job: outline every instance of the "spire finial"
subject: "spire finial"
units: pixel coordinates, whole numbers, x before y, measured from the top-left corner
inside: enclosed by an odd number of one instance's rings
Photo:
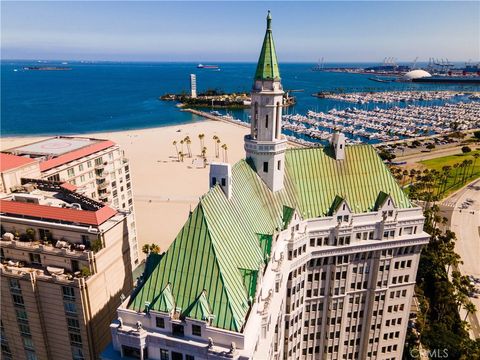
[[[271,30],[271,21],[272,19],[271,15],[270,10],[268,10],[267,15],[267,30]]]

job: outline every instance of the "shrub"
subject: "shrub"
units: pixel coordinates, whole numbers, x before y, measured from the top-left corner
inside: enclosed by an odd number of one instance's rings
[[[473,134],[476,139],[480,140],[480,130],[476,130],[478,131],[474,131]]]
[[[81,270],[81,275],[85,277],[87,277],[91,275],[91,272],[89,268],[87,267],[82,267]]]
[[[461,149],[464,154],[468,153],[472,151],[470,147],[468,146],[463,146]]]
[[[430,149],[429,150],[435,149],[435,145],[432,143],[430,143],[426,145],[426,149]]]
[[[95,253],[101,250],[103,246],[102,245],[102,241],[99,239],[95,239],[91,244],[91,250]]]

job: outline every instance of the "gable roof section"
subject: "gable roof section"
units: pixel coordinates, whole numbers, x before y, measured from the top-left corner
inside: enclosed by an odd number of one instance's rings
[[[296,189],[300,210],[304,218],[313,218],[327,215],[334,200],[338,193],[347,200],[352,212],[357,213],[373,211],[380,191],[391,195],[398,207],[407,208],[412,206],[408,198],[403,192],[385,165],[378,156],[374,148],[369,145],[356,145],[345,147],[345,161],[336,161],[333,156],[331,148],[290,149],[286,154],[286,172]]]
[[[346,161],[336,162],[328,151],[321,148],[286,150],[286,170],[283,190],[272,193],[261,179],[245,160],[240,161],[232,167],[232,198],[227,199],[220,186],[216,185],[203,197],[168,250],[153,269],[150,265],[144,275],[144,279],[132,295],[128,308],[143,312],[146,301],[152,301],[150,309],[161,311],[169,310],[159,301],[153,301],[170,284],[171,294],[176,307],[181,309],[183,316],[203,319],[209,310],[213,316],[212,326],[239,332],[245,323],[250,301],[255,295],[258,271],[263,269],[273,234],[283,229],[290,221],[295,210],[305,218],[324,216],[333,204],[346,200],[354,213],[372,211],[380,191],[391,194],[398,207],[411,207],[410,203],[372,147],[359,145],[346,147]],[[158,259],[159,255],[151,255]]]

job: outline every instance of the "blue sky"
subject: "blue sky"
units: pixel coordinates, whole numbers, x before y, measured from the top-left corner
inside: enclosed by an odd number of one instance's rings
[[[409,61],[419,55],[421,61],[428,61],[428,57],[447,58],[452,61],[480,60],[480,2],[274,2],[117,2],[113,1],[99,2],[1,2],[1,46],[3,59],[44,59],[154,61],[256,61],[264,34],[266,10],[272,10],[274,36],[280,61],[316,62],[321,56],[327,61],[380,61],[387,56]]]

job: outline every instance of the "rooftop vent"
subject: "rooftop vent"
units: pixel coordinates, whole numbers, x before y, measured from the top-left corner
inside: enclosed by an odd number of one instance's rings
[[[344,134],[339,132],[335,132],[332,136],[331,141],[330,141],[332,146],[334,150],[336,160],[344,160],[345,158],[345,143],[346,143]]]

